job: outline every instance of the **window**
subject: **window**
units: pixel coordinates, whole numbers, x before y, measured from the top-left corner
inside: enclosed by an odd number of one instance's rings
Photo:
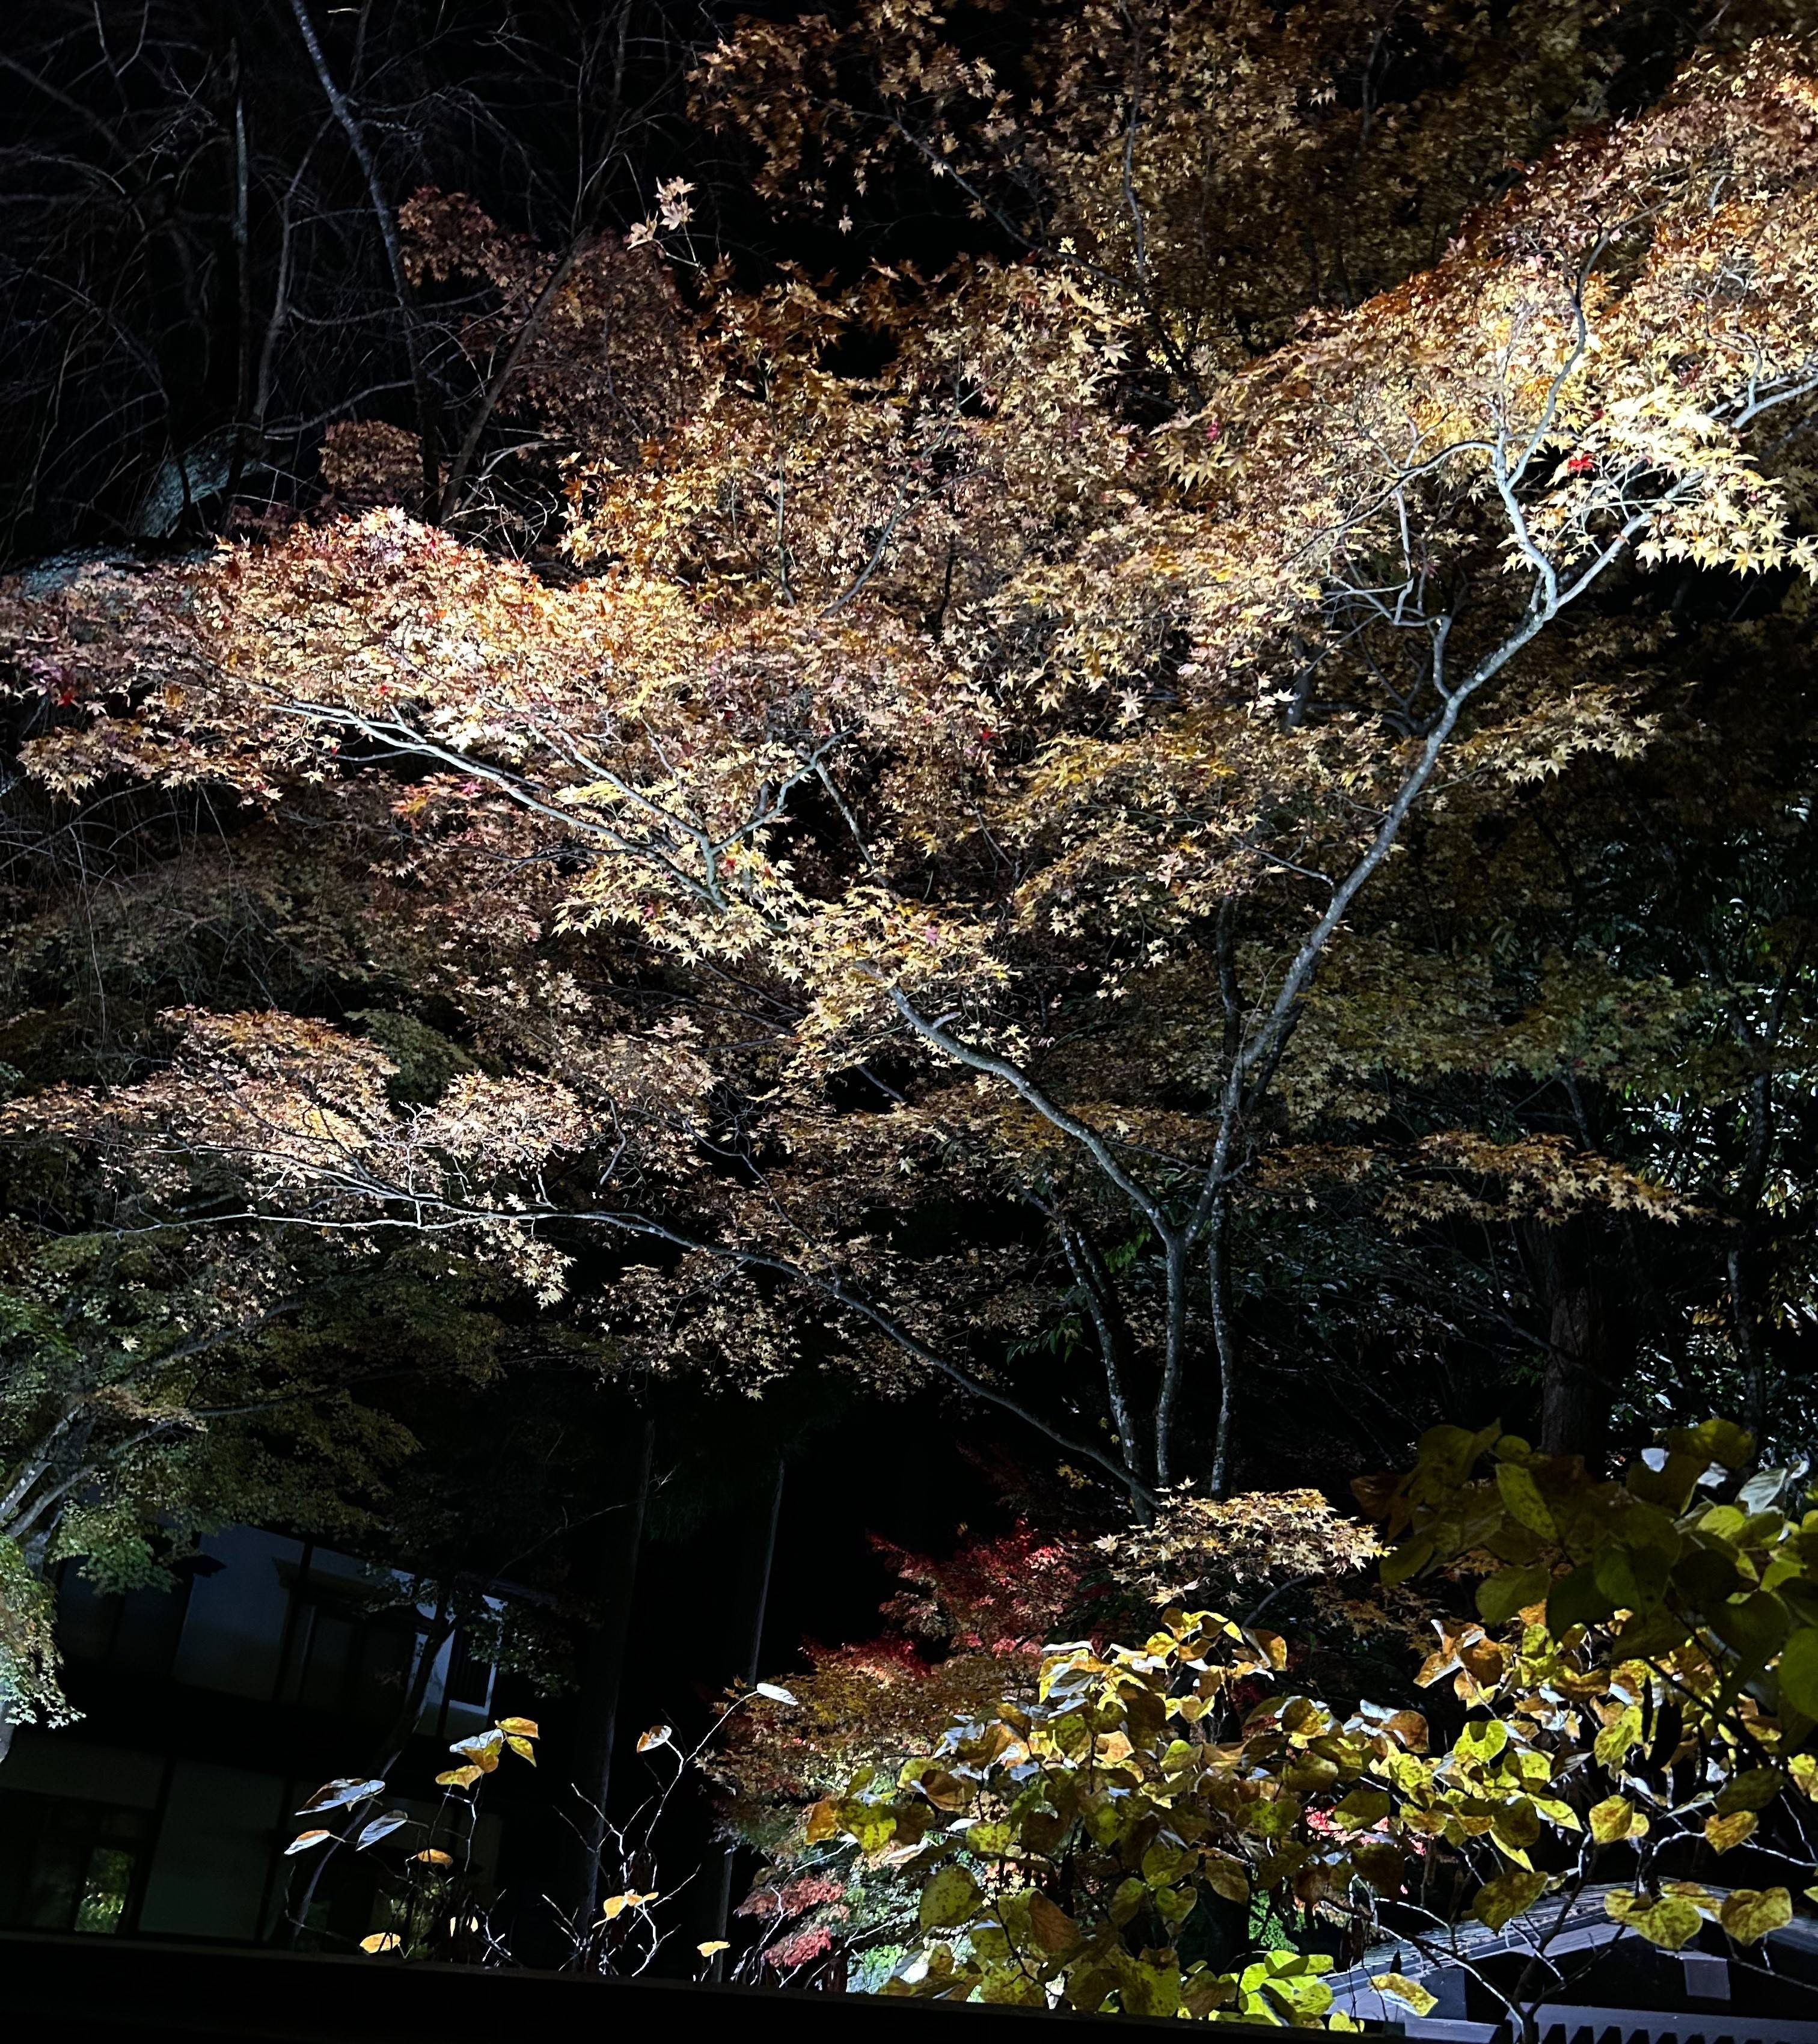
[[[14,1927],[106,1934],[129,1924],[151,1838],[151,1813],[65,1797],[15,1792],[7,1796],[5,1823],[0,1825],[0,1921]]]

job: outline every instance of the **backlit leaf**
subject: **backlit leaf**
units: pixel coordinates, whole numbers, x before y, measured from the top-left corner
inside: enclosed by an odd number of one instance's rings
[[[979,1889],[971,1874],[958,1865],[950,1863],[939,1869],[922,1891],[917,1912],[919,1923],[924,1931],[948,1927],[963,1922],[971,1914],[979,1900]]]

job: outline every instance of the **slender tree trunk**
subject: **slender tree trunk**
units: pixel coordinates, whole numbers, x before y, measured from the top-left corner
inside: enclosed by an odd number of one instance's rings
[[[786,1464],[779,1454],[768,1511],[755,1595],[752,1602],[751,1628],[744,1674],[748,1687],[759,1679],[763,1639],[785,1483]],[[722,1846],[721,1873],[717,1907],[710,1936],[717,1941],[726,1938],[732,1907],[732,1888],[738,1847],[729,1840]],[[716,1954],[711,1970],[713,1979],[723,1978],[725,1954]]]
[[[584,238],[578,234],[553,269],[521,322],[502,363],[488,382],[474,415],[452,461],[440,493],[436,513],[438,521],[446,521],[459,507],[460,496],[483,433],[523,359],[586,245]]]
[[[420,1718],[436,1662],[456,1629],[450,1586],[444,1585],[439,1596],[435,1614],[427,1628],[409,1685],[397,1714],[379,1745],[374,1777],[389,1781],[402,1759]],[[286,1917],[290,1944],[294,1947],[307,1927],[308,1915],[325,1871],[351,1833],[364,1819],[348,1823],[342,1835],[313,1856],[304,1893]]]
[[[1752,1239],[1753,1231],[1745,1221],[1726,1258],[1728,1278],[1732,1300],[1735,1350],[1743,1377],[1744,1421],[1759,1445],[1765,1433],[1768,1416],[1767,1373],[1761,1320],[1757,1259]]]
[[[1774,1114],[1772,1071],[1758,1073],[1749,1089],[1747,1145],[1736,1195],[1736,1217],[1727,1260],[1735,1346],[1743,1380],[1744,1420],[1759,1443],[1766,1431],[1768,1417],[1767,1370],[1764,1343],[1758,1221],[1761,1198],[1774,1143]]]
[[[1174,1446],[1179,1398],[1184,1376],[1188,1332],[1187,1237],[1181,1235],[1164,1238],[1167,1312],[1164,1361],[1154,1417],[1153,1464],[1158,1487],[1165,1487],[1174,1480]]]
[[[578,1942],[595,1915],[606,1832],[613,1757],[629,1624],[643,1540],[655,1436],[654,1418],[643,1417],[634,1493],[626,1514],[609,1520],[597,1590],[605,1614],[588,1645],[581,1673],[577,1709],[580,1730],[571,1758],[571,1777],[580,1804],[578,1838],[563,1896]]]
[[[1214,1498],[1224,1496],[1230,1478],[1235,1431],[1235,1400],[1239,1358],[1236,1331],[1230,1311],[1228,1243],[1230,1211],[1228,1186],[1220,1185],[1214,1193],[1208,1220],[1207,1256],[1210,1314],[1220,1370],[1218,1412],[1209,1491]]]
[[[397,221],[363,124],[331,70],[304,0],[290,2],[317,80],[362,172],[384,251],[398,309],[402,338],[410,373],[421,444],[424,518],[434,521],[440,512],[441,466],[438,409],[424,352],[414,299],[405,267]]]
[[[1125,1385],[1124,1363],[1128,1345],[1115,1301],[1115,1285],[1102,1256],[1089,1232],[1063,1215],[1057,1224],[1070,1270],[1086,1304],[1100,1348],[1108,1400],[1123,1460],[1129,1475],[1132,1504],[1140,1523],[1149,1523],[1154,1515],[1144,1484],[1153,1473],[1138,1437]]]
[[[1580,1452],[1595,1462],[1606,1428],[1608,1395],[1600,1366],[1604,1345],[1603,1316],[1597,1296],[1588,1285],[1577,1285],[1560,1291],[1552,1301],[1543,1385],[1540,1449],[1555,1456]]]

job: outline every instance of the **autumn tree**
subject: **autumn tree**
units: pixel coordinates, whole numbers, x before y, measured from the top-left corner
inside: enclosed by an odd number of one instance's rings
[[[303,800],[392,836],[425,923],[486,968],[444,977],[511,1062],[453,1077],[433,1102],[398,1101],[383,1047],[295,1017],[188,1012],[166,1069],[102,1095],[67,1089],[21,1105],[17,1123],[102,1146],[176,1218],[197,1170],[244,1221],[450,1231],[552,1299],[574,1242],[600,1230],[642,1251],[602,1302],[628,1354],[662,1369],[684,1354],[755,1383],[805,1352],[842,1354],[888,1380],[936,1375],[1027,1420],[1140,1505],[1187,1473],[1229,1483],[1245,1364],[1236,1244],[1267,1206],[1385,1173],[1405,1213],[1436,1177],[1504,1219],[1672,1208],[1653,1161],[1453,1124],[1357,1156],[1372,1116],[1320,1040],[1346,974],[1366,971],[1370,904],[1395,884],[1411,830],[1592,760],[1630,763],[1647,747],[1628,686],[1592,660],[1614,606],[1650,574],[1805,575],[1795,431],[1818,382],[1818,336],[1801,256],[1812,206],[1809,75],[1797,48],[1768,41],[1696,59],[1658,106],[1566,141],[1470,221],[1432,267],[1176,394],[1184,409],[1144,425],[1128,400],[1148,346],[1125,291],[1059,258],[967,267],[934,290],[883,273],[830,296],[797,277],[751,294],[725,282],[685,321],[647,267],[640,368],[655,436],[637,450],[580,402],[567,545],[586,579],[541,579],[386,510],[150,573],[89,569],[45,596],[21,583],[9,598],[21,682],[48,721],[25,758],[59,800],[124,781],[229,792],[279,813]],[[413,263],[466,264],[505,299],[532,287],[471,211],[425,197],[409,217]],[[637,239],[675,247],[690,231],[679,198]],[[589,386],[551,366],[536,387],[555,411]],[[990,1230],[943,1239],[935,1215],[990,1212]],[[836,352],[869,337],[876,367],[856,374]]]

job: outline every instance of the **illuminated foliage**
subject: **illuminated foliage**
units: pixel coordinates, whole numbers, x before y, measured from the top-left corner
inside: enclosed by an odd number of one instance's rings
[[[1655,1943],[1677,1950],[1710,1918],[1744,1946],[1792,1919],[1786,1887],[1714,1892],[1684,1875],[1699,1847],[1724,1854],[1761,1831],[1808,1870],[1811,1857],[1793,1811],[1818,1788],[1812,1739],[1818,1721],[1818,1512],[1797,1518],[1784,1470],[1738,1480],[1754,1443],[1727,1422],[1673,1433],[1609,1481],[1497,1431],[1435,1430],[1413,1473],[1359,1486],[1397,1537],[1384,1567],[1391,1581],[1439,1562],[1505,1565],[1479,1581],[1476,1621],[1444,1620],[1416,1682],[1449,1685],[1466,1716],[1451,1734],[1410,1708],[1339,1710],[1288,1686],[1289,1646],[1279,1635],[1177,1606],[1138,1647],[1049,1647],[1034,1692],[962,1722],[894,1774],[867,1769],[809,1815],[808,1838],[838,1842],[909,1885],[912,1917],[893,1929],[909,1946],[886,1992],[1150,2015],[1237,2014],[1316,2027],[1332,2006],[1320,1934],[1363,1949],[1383,1899],[1402,1904],[1395,1935],[1437,1952],[1462,1915],[1497,1930],[1551,1895],[1563,1903],[1601,1880],[1610,1915]],[[1269,1923],[1305,1934],[1267,1949],[1255,1934]],[[1227,1958],[1207,1957],[1221,1914]]]

